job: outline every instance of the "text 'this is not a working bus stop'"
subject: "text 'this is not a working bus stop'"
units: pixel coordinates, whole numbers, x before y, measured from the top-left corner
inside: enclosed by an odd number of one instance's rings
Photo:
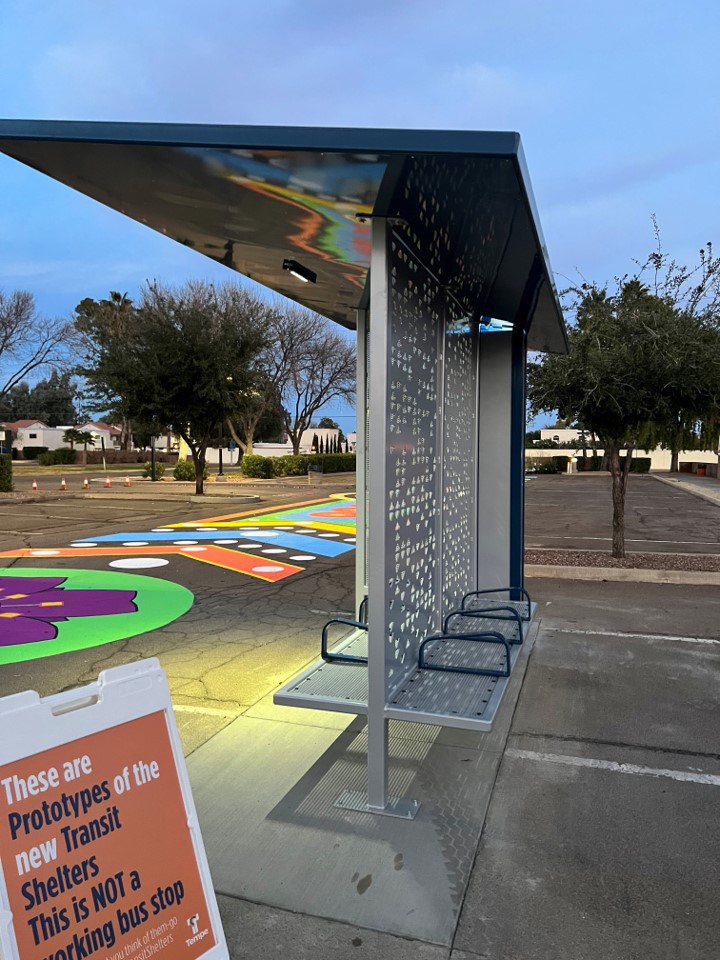
[[[322,658],[276,694],[277,703],[366,715],[368,727],[368,794],[347,792],[337,801],[348,808],[411,818],[417,809],[412,799],[388,795],[388,722],[393,719],[489,731],[532,618],[532,606],[523,588],[525,368],[527,350],[564,352],[565,332],[517,133],[492,133],[26,121],[1,121],[0,151],[353,330],[358,335],[358,423],[356,620],[327,627]],[[332,647],[341,626],[346,634]]]

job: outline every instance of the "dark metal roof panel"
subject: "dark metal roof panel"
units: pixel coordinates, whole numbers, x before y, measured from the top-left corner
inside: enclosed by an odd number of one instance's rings
[[[447,207],[449,240],[440,273],[452,284],[454,274],[464,273],[458,293],[474,312],[513,322],[529,320],[529,348],[564,351],[565,331],[517,133],[336,128],[302,128],[46,121],[0,121],[0,151],[277,291],[351,328],[367,281],[370,249],[369,218],[393,213],[413,230],[423,215],[405,185],[413,170],[432,171],[432,189]],[[286,259],[295,260],[317,276],[317,283],[302,283],[282,268]],[[453,261],[462,249],[463,271]]]

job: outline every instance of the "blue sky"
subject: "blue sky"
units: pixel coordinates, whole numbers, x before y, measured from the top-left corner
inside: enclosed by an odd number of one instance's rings
[[[680,4],[666,0],[578,1],[482,0],[368,0],[354,4],[328,0],[233,0],[142,0],[34,0],[0,0],[0,113],[7,118],[24,118],[518,130],[521,134],[540,216],[558,286],[579,274],[601,283],[627,271],[653,247],[651,215],[657,214],[665,248],[680,260],[693,261],[700,246],[714,237],[720,218],[720,140],[715,87],[720,8],[709,0]],[[233,277],[226,269],[0,155],[0,288],[32,290],[45,314],[69,316],[83,296],[103,297],[113,288],[134,295],[147,278],[178,284],[195,276],[217,281]]]

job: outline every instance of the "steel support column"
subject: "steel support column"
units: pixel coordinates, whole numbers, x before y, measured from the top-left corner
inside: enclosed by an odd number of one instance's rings
[[[524,501],[526,394],[526,361],[527,337],[523,325],[517,324],[513,327],[512,340],[511,412],[510,467],[510,585],[521,588],[524,584]]]
[[[386,601],[388,569],[391,551],[386,541],[386,492],[389,487],[387,460],[389,408],[388,368],[391,354],[388,276],[387,227],[384,220],[373,220],[370,283],[370,312],[369,371],[372,383],[369,400],[369,445],[370,452],[368,487],[370,508],[368,548],[371,561],[368,571],[369,605],[368,658],[368,808],[381,812],[386,807],[388,799],[388,734],[385,708],[387,700],[385,654],[388,615]]]
[[[368,438],[367,434],[369,394],[368,387],[368,359],[367,355],[368,331],[368,315],[366,310],[360,309],[357,313],[357,399],[356,422],[356,556],[355,579],[355,614],[359,617],[360,605],[368,591],[367,578],[367,450]]]

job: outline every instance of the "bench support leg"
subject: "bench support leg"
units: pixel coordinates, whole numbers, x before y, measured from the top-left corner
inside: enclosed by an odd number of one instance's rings
[[[334,805],[342,810],[355,810],[364,813],[374,813],[384,817],[397,817],[402,820],[414,820],[420,807],[418,800],[408,800],[388,796],[388,721],[382,716],[374,718],[371,713],[368,717],[368,793],[363,793],[358,790],[343,790]]]
[[[382,716],[376,717],[368,716],[368,793],[347,790],[342,793],[334,805],[339,808],[410,820],[414,819],[421,807],[418,801],[388,796],[388,721]]]

